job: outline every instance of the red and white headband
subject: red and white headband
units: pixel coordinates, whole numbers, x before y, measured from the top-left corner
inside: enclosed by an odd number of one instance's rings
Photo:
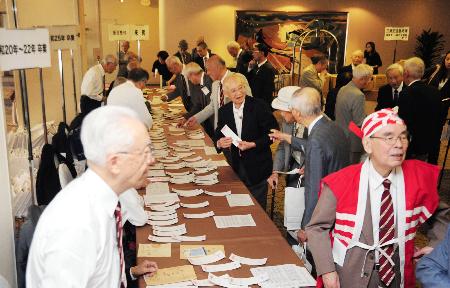
[[[388,125],[396,124],[401,125],[405,125],[404,121],[397,115],[397,109],[386,108],[375,112],[367,116],[364,120],[361,128],[358,127],[354,122],[350,122],[349,127],[350,131],[351,131],[361,138],[365,137],[369,137],[384,127]]]

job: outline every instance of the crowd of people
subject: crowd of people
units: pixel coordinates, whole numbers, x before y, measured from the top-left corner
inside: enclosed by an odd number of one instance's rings
[[[201,124],[216,146],[262,208],[266,209],[268,187],[277,188],[281,173],[296,170],[285,179],[288,187],[304,186],[305,199],[300,228],[292,242],[307,243],[307,255],[320,286],[329,287],[415,287],[414,261],[426,254],[417,266],[418,278],[426,287],[446,287],[450,285],[449,235],[444,239],[450,217],[450,208],[440,200],[437,189],[439,170],[437,166],[441,135],[450,101],[448,78],[450,73],[450,51],[446,54],[442,63],[426,72],[424,62],[416,56],[386,68],[387,84],[379,89],[376,111],[366,116],[364,90],[383,64],[373,42],[368,42],[364,53],[359,50],[352,53],[352,63],[339,69],[336,86],[325,99],[322,89],[329,59],[323,54],[314,55],[300,76],[300,86],[281,87],[275,98],[275,71],[268,59],[270,48],[259,42],[251,52],[232,40],[225,48],[236,61],[235,68],[228,68],[223,58],[211,51],[201,36],[191,54],[185,39],[179,42],[178,50],[172,57],[165,51],[158,52],[152,71],[161,75],[168,88],[164,102],[180,97],[186,112],[178,125],[188,128]],[[27,286],[46,287],[125,287],[142,274],[154,274],[158,264],[148,261],[135,265],[126,259],[123,242],[126,221],[141,226],[138,215],[143,209],[134,196],[120,197],[145,185],[146,170],[153,162],[147,130],[152,127],[151,107],[146,106],[142,91],[150,74],[140,66],[140,58],[129,52],[129,43],[124,43],[119,58],[109,55],[85,74],[82,84],[83,123],[80,135],[89,169],[58,194],[43,213],[37,225],[28,263]],[[445,240],[439,247],[418,249],[413,245],[416,233],[421,224],[427,227],[427,235],[434,240]],[[123,74],[116,79],[107,97],[103,75],[113,72],[118,64]],[[242,140],[235,143],[221,132],[226,125]],[[280,142],[273,158],[270,146],[274,141]],[[281,124],[276,121],[274,110],[281,115]]]

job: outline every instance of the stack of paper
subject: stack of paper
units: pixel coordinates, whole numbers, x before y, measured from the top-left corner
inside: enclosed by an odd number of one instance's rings
[[[256,224],[253,219],[250,213],[245,215],[241,215],[219,216],[214,216],[214,220],[217,228],[222,228],[241,227],[252,226],[256,226]]]
[[[316,282],[307,270],[306,268],[297,266],[293,264],[285,264],[283,265],[272,266],[253,268],[250,269],[251,273],[256,277],[262,274],[266,274],[269,276],[269,280],[265,281],[259,285],[264,288],[307,287],[312,286],[316,286]]]
[[[254,204],[249,194],[229,194],[231,195],[226,195],[227,200],[230,207],[247,206],[249,206],[254,205]]]
[[[203,265],[202,266],[202,270],[205,272],[215,272],[228,271],[240,268],[241,267],[240,263],[236,262],[230,262],[222,264]]]
[[[194,182],[198,185],[212,185],[218,183],[219,183],[218,177],[218,172],[213,172],[213,173],[205,175],[197,175],[195,178]]]
[[[165,169],[174,170],[178,170],[183,168],[187,166],[186,165],[185,162],[181,162],[177,163],[165,163],[164,165]]]
[[[267,261],[267,258],[263,258],[259,259],[248,258],[236,255],[232,253],[229,257],[229,258],[231,261],[238,262],[245,265],[249,265],[258,266],[265,265]]]
[[[225,258],[225,255],[223,251],[219,250],[214,253],[209,255],[198,257],[192,258],[188,258],[188,261],[193,265],[201,265],[210,264],[221,260]]]
[[[139,244],[138,250],[137,257],[171,257],[171,245],[170,243],[164,244],[141,244],[143,243]]]
[[[201,208],[209,206],[209,202],[207,201],[203,201],[205,202],[195,203],[181,203],[180,201],[180,206],[184,208]]]
[[[167,193],[163,194],[148,194],[144,195],[144,202],[146,206],[149,206],[156,203],[174,203],[179,202],[179,198],[177,194],[175,193]]]
[[[207,211],[209,212],[201,213],[183,213],[183,215],[185,218],[196,219],[206,218],[214,216],[214,212],[212,211]]]
[[[216,192],[206,191],[205,189],[204,193],[210,196],[213,196],[218,197],[231,195],[231,191],[220,192]]]
[[[170,178],[170,182],[174,184],[185,184],[190,183],[194,181],[195,175],[193,174],[186,174],[188,175],[174,176]]]
[[[203,190],[201,189],[189,190],[185,190],[172,188],[172,191],[176,193],[180,196],[185,197],[192,197],[197,196],[203,193]]]
[[[146,193],[147,195],[162,194],[166,194],[170,193],[168,183],[150,183],[146,188]]]
[[[153,170],[149,170],[147,174],[147,177],[165,177],[166,175],[164,170],[156,169],[151,169]]]

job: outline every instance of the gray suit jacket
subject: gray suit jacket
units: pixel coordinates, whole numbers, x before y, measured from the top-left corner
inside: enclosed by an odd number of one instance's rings
[[[364,106],[365,108],[365,96],[363,92],[351,81],[349,83],[341,88],[338,93],[335,108],[336,122],[342,129],[350,142],[350,152],[363,152],[363,149],[361,139],[352,133],[348,128],[350,121],[353,121],[357,126],[361,127],[363,121],[366,116]]]
[[[305,179],[305,209],[301,225],[303,229],[309,222],[318,201],[318,195],[320,188],[320,180],[327,175],[337,171],[349,164],[349,148],[348,141],[343,131],[332,121],[325,116],[313,126],[307,140],[295,137],[292,137],[292,149],[300,149],[302,145],[306,145],[305,166],[304,181]]]
[[[191,108],[192,104],[190,95],[193,88],[192,84],[188,79],[184,71],[181,73],[176,75],[175,82],[174,80],[175,86],[175,90],[167,94],[168,100],[169,101],[171,101],[180,96],[182,100],[182,102],[186,110],[189,111]],[[184,94],[183,89],[183,77],[181,77],[181,74],[183,74],[186,87],[187,90]]]
[[[322,93],[323,84],[322,81],[318,75],[318,73],[313,64],[311,64],[305,68],[302,73],[300,79],[300,87],[310,87],[314,88],[318,90],[321,95]]]
[[[220,81],[218,80],[217,80],[213,82],[212,87],[212,91],[210,97],[210,101],[208,105],[202,110],[193,116],[197,119],[198,124],[203,122],[210,117],[214,115],[214,129],[216,129],[218,120],[219,101],[218,97]],[[249,85],[247,81],[246,85],[247,95],[252,97],[252,93]],[[224,99],[224,104],[225,104],[231,101],[227,97],[226,96]],[[231,75],[233,72],[229,71],[227,75]]]
[[[189,85],[191,96],[191,100],[192,104],[191,109],[183,116],[187,119],[194,115],[200,111],[208,105],[210,101],[212,86],[213,80],[204,72],[203,79],[203,85],[195,85],[189,81],[190,87]],[[202,89],[205,86],[209,91],[209,93],[204,93]]]
[[[273,161],[273,171],[282,171],[287,172],[290,168],[290,164],[295,160],[292,160],[292,146],[288,142],[284,141],[279,143]],[[294,132],[294,123],[287,123],[283,121],[281,127],[281,132],[289,134],[295,136]]]

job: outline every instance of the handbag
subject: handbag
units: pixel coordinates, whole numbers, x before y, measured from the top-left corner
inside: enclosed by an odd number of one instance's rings
[[[297,187],[285,187],[284,212],[284,226],[289,230],[297,230],[301,228],[301,223],[305,208],[305,198],[304,194],[306,189],[300,184],[303,178],[302,174],[299,179]]]

